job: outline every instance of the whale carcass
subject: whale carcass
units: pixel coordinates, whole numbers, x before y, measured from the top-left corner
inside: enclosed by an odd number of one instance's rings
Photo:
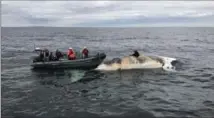
[[[121,58],[115,58],[111,60],[107,61],[104,62],[97,67],[96,70],[110,71],[119,70],[139,69],[156,69],[161,68],[168,71],[173,70],[175,70],[175,63],[178,61],[174,58],[167,57],[161,56],[150,56],[140,55],[137,57],[132,55]]]

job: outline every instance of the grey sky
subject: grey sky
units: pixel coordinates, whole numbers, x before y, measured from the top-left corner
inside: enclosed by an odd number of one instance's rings
[[[74,27],[83,26],[92,27],[113,26],[117,26],[121,27],[126,26],[183,26],[214,26],[214,1],[2,1],[2,26],[46,26],[69,27]]]

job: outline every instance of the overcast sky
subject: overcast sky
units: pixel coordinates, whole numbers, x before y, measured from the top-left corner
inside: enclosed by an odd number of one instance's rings
[[[111,26],[115,27],[144,26],[210,26],[214,27],[214,1],[170,1],[172,2],[164,1],[2,1],[2,26],[40,26],[73,27],[100,27]]]

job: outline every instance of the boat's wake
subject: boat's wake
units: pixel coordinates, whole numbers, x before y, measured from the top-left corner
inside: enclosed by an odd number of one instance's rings
[[[123,70],[136,69],[156,69],[161,68],[167,71],[174,71],[176,70],[176,66],[177,60],[174,58],[159,56],[148,56],[140,55],[139,57],[129,56],[122,58],[115,58],[109,61],[104,62],[97,67],[96,70],[107,71]]]

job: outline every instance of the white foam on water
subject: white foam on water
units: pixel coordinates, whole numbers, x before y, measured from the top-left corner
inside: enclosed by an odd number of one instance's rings
[[[158,56],[164,60],[164,64],[163,69],[167,71],[175,72],[176,70],[175,71],[176,67],[174,67],[171,63],[171,62],[176,60],[175,58],[160,56]]]

